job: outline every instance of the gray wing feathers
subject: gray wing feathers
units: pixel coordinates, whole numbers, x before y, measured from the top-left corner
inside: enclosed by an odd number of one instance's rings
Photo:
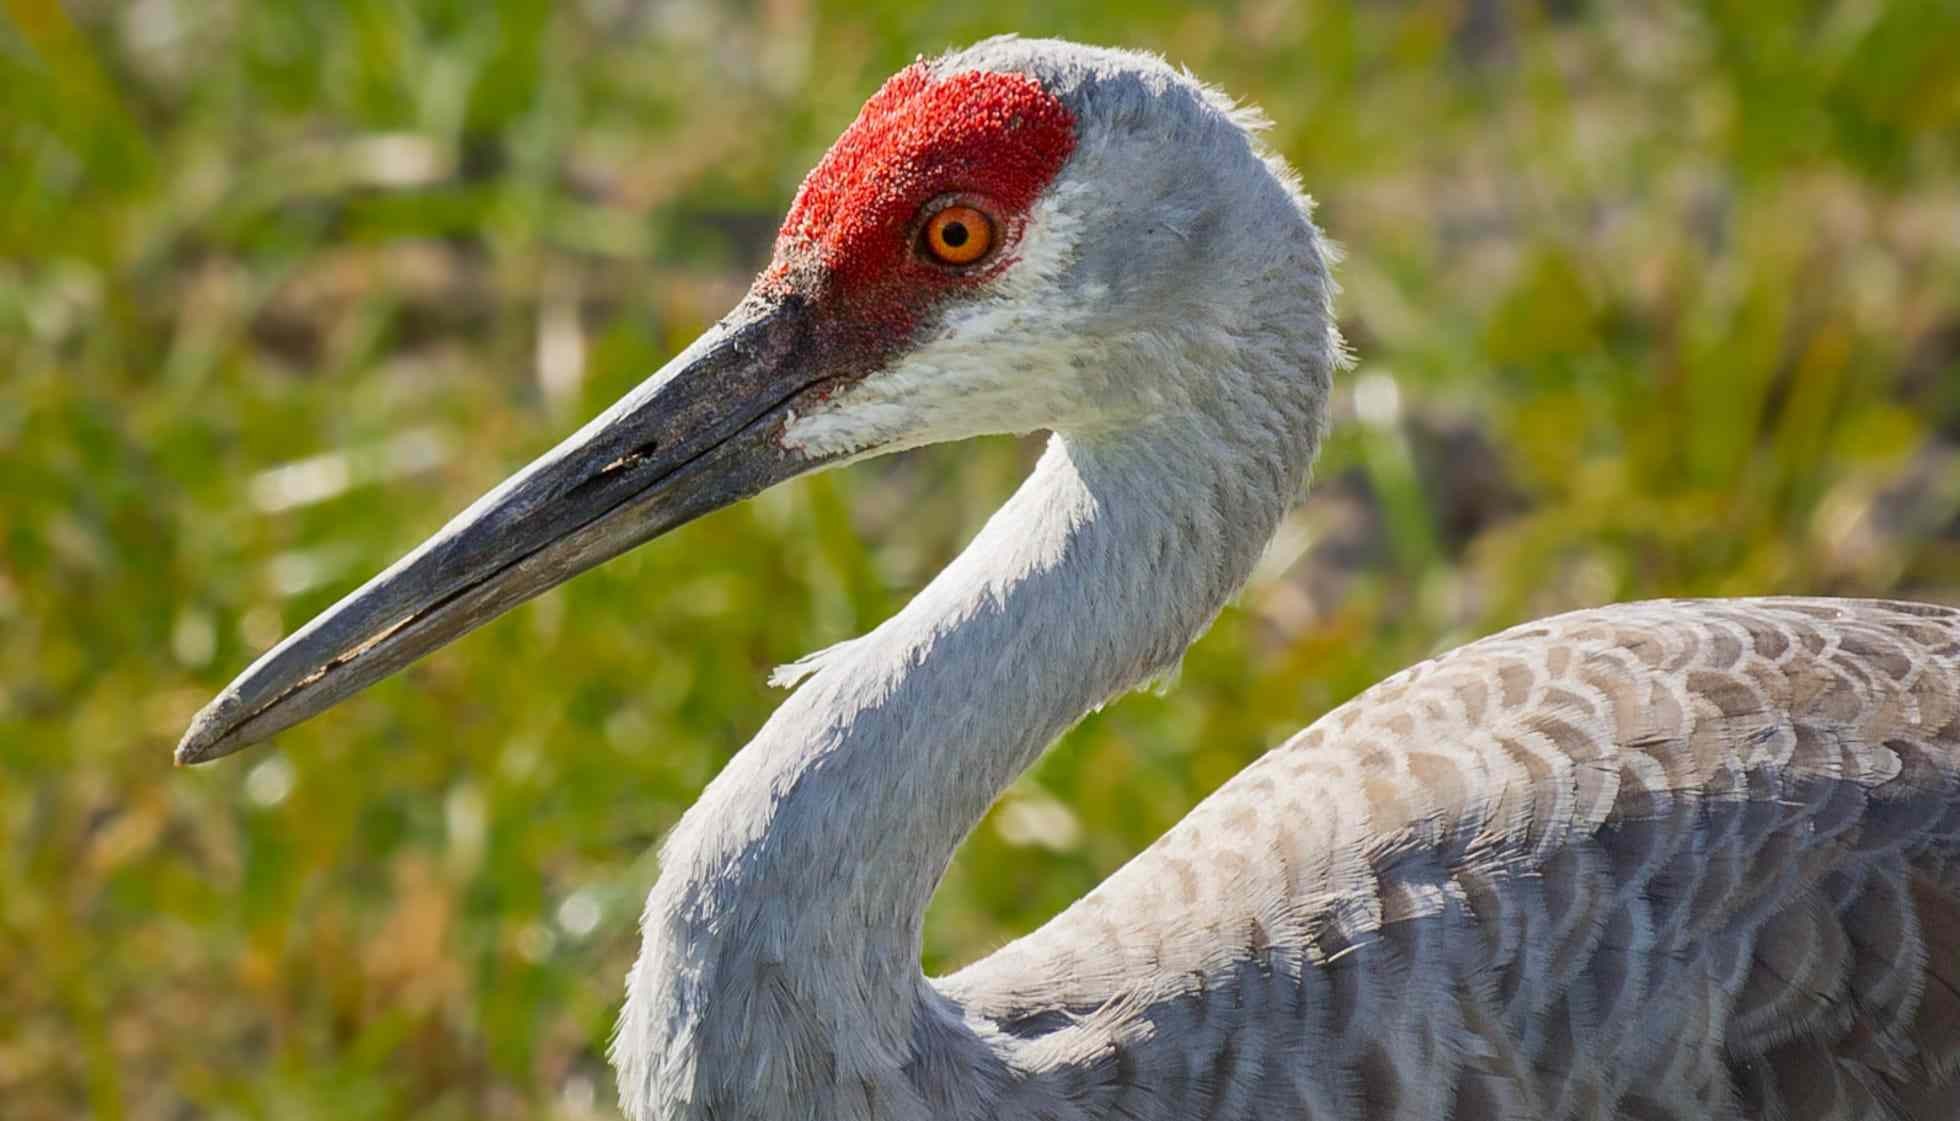
[[[1236,777],[1151,848],[1043,929],[938,984],[1012,1071],[1000,1115],[1132,1118],[1554,1118],[1947,1119],[1960,1114],[1960,734],[1960,610],[1826,599],[1638,603],[1571,614],[1497,635],[1406,671],[1340,708]]]

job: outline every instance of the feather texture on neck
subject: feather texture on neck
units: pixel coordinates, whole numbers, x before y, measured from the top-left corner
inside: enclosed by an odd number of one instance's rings
[[[1180,422],[1052,441],[1033,474],[965,551],[902,611],[870,633],[825,652],[805,681],[684,817],[663,849],[662,876],[644,915],[644,942],[615,1049],[629,1102],[639,1116],[706,1116],[772,1115],[755,1104],[765,1100],[825,1111],[841,1085],[903,1101],[914,1092],[903,1072],[923,1050],[955,1048],[980,1097],[992,1057],[922,977],[918,965],[923,911],[955,850],[997,797],[1063,730],[1112,697],[1167,671],[1241,585],[1302,482],[1315,434],[1270,430],[1268,439],[1223,439],[1218,417],[1179,417]]]

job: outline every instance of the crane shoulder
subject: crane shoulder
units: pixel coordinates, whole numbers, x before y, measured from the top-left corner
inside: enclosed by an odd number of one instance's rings
[[[1130,1100],[1114,1114],[1252,1116],[1284,1106],[1362,1117],[1675,1116],[1948,1118],[1960,1110],[1960,610],[1924,604],[1818,599],[1638,602],[1563,615],[1499,633],[1401,672],[1334,711],[1230,780],[1164,837],[1049,925],[939,984],[1029,1069],[1130,1071]]]

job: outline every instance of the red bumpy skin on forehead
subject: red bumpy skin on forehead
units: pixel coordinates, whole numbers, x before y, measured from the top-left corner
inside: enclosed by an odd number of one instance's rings
[[[910,243],[920,207],[940,195],[963,192],[981,195],[1000,209],[1003,222],[1017,223],[1066,161],[1076,144],[1073,114],[1033,79],[1021,74],[966,72],[937,79],[922,61],[889,78],[805,180],[780,231],[770,278],[784,282],[814,266],[839,292],[877,299],[878,290],[947,281],[949,275],[915,259]]]

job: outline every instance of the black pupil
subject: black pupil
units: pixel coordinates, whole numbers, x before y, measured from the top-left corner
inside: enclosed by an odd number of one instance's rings
[[[941,236],[943,243],[952,248],[959,248],[967,242],[969,233],[964,223],[957,220],[949,222],[943,227]]]

